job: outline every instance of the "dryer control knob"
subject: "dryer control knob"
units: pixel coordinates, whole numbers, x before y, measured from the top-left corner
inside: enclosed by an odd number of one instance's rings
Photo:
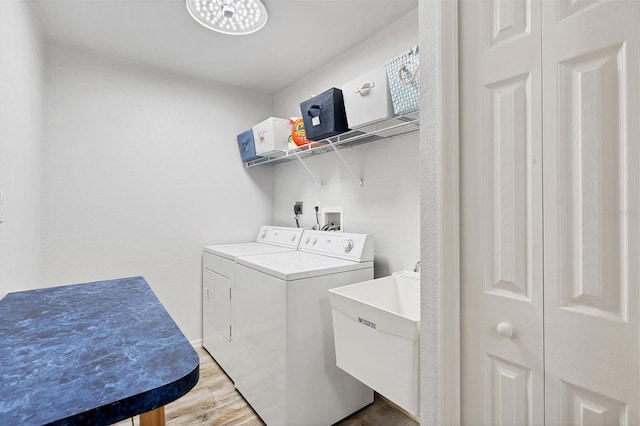
[[[314,245],[317,243],[317,239],[315,237],[312,242],[313,246]]]
[[[267,231],[263,231],[262,236],[261,234],[261,239],[264,239],[266,237],[267,233]]]
[[[292,237],[291,235],[291,240],[292,242],[295,241],[296,237],[294,234]]]
[[[343,246],[345,253],[349,253],[353,248],[354,244],[354,241],[352,240],[348,240],[343,243]]]
[[[309,244],[310,240],[311,239],[307,237],[306,242],[305,240],[305,244]]]

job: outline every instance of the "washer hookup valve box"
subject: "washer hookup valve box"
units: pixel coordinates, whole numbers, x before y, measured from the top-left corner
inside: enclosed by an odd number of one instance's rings
[[[346,115],[342,89],[332,88],[301,103],[300,106],[307,138],[315,141],[319,141],[345,132],[349,130]]]

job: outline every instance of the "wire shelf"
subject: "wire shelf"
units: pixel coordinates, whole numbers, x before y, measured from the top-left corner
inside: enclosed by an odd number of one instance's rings
[[[246,168],[269,164],[277,164],[327,152],[332,151],[336,148],[346,148],[368,143],[384,139],[389,139],[403,135],[413,133],[419,130],[419,113],[415,112],[408,114],[394,117],[353,130],[321,141],[315,141],[292,150],[284,152],[279,155],[264,157],[244,163]]]

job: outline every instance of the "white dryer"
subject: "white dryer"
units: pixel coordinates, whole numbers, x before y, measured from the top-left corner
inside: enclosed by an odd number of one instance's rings
[[[331,425],[373,402],[373,391],[336,366],[331,311],[328,295],[328,289],[373,279],[373,241],[369,235],[315,231],[305,231],[298,251],[237,258],[236,277],[234,338],[236,346],[236,387],[267,425]]]
[[[255,242],[236,244],[205,246],[203,253],[203,268],[202,272],[203,292],[203,346],[223,369],[232,380],[234,379],[234,336],[233,327],[235,262],[237,256],[249,256],[270,253],[287,252],[296,251],[301,240],[303,229],[267,226],[261,226]]]

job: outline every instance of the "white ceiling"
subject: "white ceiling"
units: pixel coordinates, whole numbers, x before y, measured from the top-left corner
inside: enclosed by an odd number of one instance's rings
[[[418,0],[263,0],[268,10],[269,20],[263,29],[251,35],[231,36],[217,33],[204,28],[190,17],[183,0],[48,0],[32,2],[32,6],[45,38],[88,48],[107,54],[138,61],[186,74],[214,80],[226,84],[250,88],[269,93],[274,93],[286,87],[336,56],[363,41],[418,6]]]

